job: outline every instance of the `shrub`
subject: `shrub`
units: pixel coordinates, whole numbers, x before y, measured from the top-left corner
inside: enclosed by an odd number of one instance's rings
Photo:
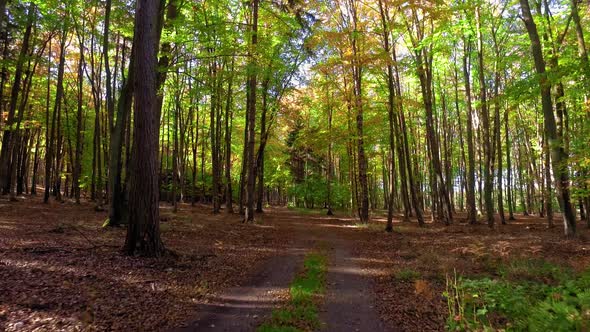
[[[455,276],[447,276],[447,289],[443,295],[447,298],[448,310],[447,329],[455,331],[470,330],[479,330],[552,331],[587,331],[590,327],[590,270],[576,276],[571,272],[544,261],[514,261],[499,268],[500,278],[488,278],[472,279]]]

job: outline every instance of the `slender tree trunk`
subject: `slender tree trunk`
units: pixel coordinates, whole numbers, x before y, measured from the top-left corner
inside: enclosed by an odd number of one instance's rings
[[[226,165],[225,169],[226,195],[226,212],[229,214],[233,213],[233,198],[232,185],[231,172],[232,160],[231,162],[232,151],[231,147],[232,137],[233,112],[231,108],[232,102],[234,67],[235,58],[232,56],[231,71],[228,83],[225,116],[225,141],[226,145],[225,150],[226,155],[225,160]]]
[[[420,82],[426,113],[426,125],[427,137],[431,153],[431,163],[435,178],[435,182],[436,188],[433,188],[433,193],[439,198],[442,210],[443,222],[447,225],[452,222],[452,210],[450,206],[450,202],[444,181],[439,152],[439,146],[434,125],[432,98],[432,89],[431,60],[424,58],[420,50],[416,57]]]
[[[35,151],[33,159],[33,167],[31,184],[31,188],[30,193],[32,196],[36,196],[37,192],[36,193],[38,168],[40,160],[39,159],[39,155],[41,136],[41,130],[38,132],[35,147]]]
[[[218,141],[217,128],[217,108],[219,103],[217,99],[221,97],[217,87],[217,81],[221,79],[218,76],[218,63],[216,57],[214,56],[209,65],[209,82],[211,94],[210,103],[210,125],[209,129],[211,145],[212,184],[212,191],[213,211],[214,215],[220,212],[219,184],[220,180],[218,175],[220,166],[219,159],[219,151],[220,145]],[[210,50],[211,54],[216,50]]]
[[[413,159],[415,160],[410,153],[410,149],[408,137],[408,132],[402,102],[398,103],[399,109],[399,116],[401,139],[405,163],[404,167],[406,168],[411,198],[416,217],[420,226],[424,226],[423,210],[422,210],[420,188],[418,181],[415,181],[414,172],[412,163]],[[395,71],[396,94],[401,97],[401,86],[399,74],[399,69],[397,66],[397,56],[395,47],[392,47],[392,53]]]
[[[466,191],[467,211],[467,219],[470,224],[475,224],[477,221],[477,210],[475,196],[475,157],[474,140],[473,117],[472,101],[471,97],[470,64],[470,44],[468,41],[464,41],[465,46],[464,51],[463,64],[463,68],[466,99],[467,111],[467,130],[466,134],[467,146],[467,175],[466,179],[467,187]]]
[[[504,113],[504,118],[505,140],[506,152],[507,168],[506,166],[507,174],[507,181],[506,185],[507,189],[507,198],[509,213],[509,220],[515,220],[514,213],[514,201],[512,193],[512,170],[511,157],[512,145],[510,139],[509,129],[508,122],[509,122],[508,109],[506,109]]]
[[[327,215],[330,216],[334,215],[332,208],[332,187],[333,165],[333,160],[332,151],[333,147],[332,138],[332,130],[333,110],[330,104],[328,111],[328,141],[329,139],[328,148],[328,153],[327,160],[328,158],[327,183],[327,203],[326,201],[327,209]]]
[[[252,19],[251,30],[251,39],[249,53],[250,58],[249,63],[247,82],[247,92],[248,96],[247,101],[247,120],[248,124],[247,135],[247,158],[244,160],[247,164],[246,203],[245,222],[254,222],[254,203],[256,172],[256,159],[254,154],[255,142],[256,108],[257,75],[254,66],[256,66],[255,54],[257,53],[258,33],[258,20],[259,0],[251,0]]]
[[[545,204],[545,209],[548,226],[550,228],[554,227],[553,219],[553,215],[552,200],[553,202],[552,189],[551,173],[550,164],[551,166],[550,158],[550,149],[547,138],[544,136],[543,143],[544,166],[545,188],[545,198],[544,196]]]
[[[8,70],[7,63],[10,56],[9,49],[9,44],[8,29],[4,29],[2,35],[3,46],[2,57],[2,66],[0,74],[0,99],[4,101],[4,92],[5,84],[8,79]],[[0,116],[0,131],[3,126],[3,116]],[[4,113],[4,106],[3,103],[0,107],[0,112]],[[0,12],[0,16],[3,15],[3,11]],[[0,24],[1,27],[1,21]],[[5,0],[0,0],[1,1]]]
[[[111,131],[109,169],[110,194],[109,217],[109,226],[116,226],[127,222],[127,208],[125,191],[122,182],[122,174],[123,154],[124,136],[127,125],[127,121],[130,116],[135,84],[135,64],[134,47],[132,45],[127,78],[123,80],[123,83],[117,104],[116,113],[115,124]],[[125,58],[124,53],[121,59]]]
[[[45,189],[44,202],[47,203],[49,199],[50,190],[52,165],[53,165],[55,151],[61,147],[55,143],[55,137],[60,134],[56,132],[56,121],[59,113],[60,113],[64,91],[63,82],[65,63],[65,59],[66,31],[64,25],[64,30],[61,36],[60,49],[60,56],[58,68],[57,87],[54,108],[51,121],[51,132],[48,143],[45,145],[49,145],[46,155],[45,176]],[[56,164],[56,171],[59,176],[59,171]]]
[[[0,151],[0,188],[3,194],[11,193],[12,173],[11,168],[16,167],[16,162],[12,161],[13,148],[17,139],[16,134],[16,128],[12,128],[16,121],[16,112],[18,104],[18,98],[21,90],[23,70],[26,58],[28,54],[31,40],[32,31],[35,19],[35,14],[36,8],[32,1],[29,6],[28,13],[27,23],[23,37],[23,42],[17,59],[12,88],[10,98],[8,114],[6,126],[2,139],[2,148]],[[4,8],[0,8],[0,15],[4,15]],[[11,200],[15,199],[11,195]]]
[[[64,96],[65,92],[63,84],[63,79],[65,67],[65,58],[67,38],[67,33],[69,29],[67,21],[64,24],[60,49],[60,66],[58,69],[57,95],[55,95],[64,100],[56,101],[56,105],[59,105],[56,109],[56,148],[54,154],[55,156],[54,191],[56,201],[61,202],[63,201],[62,197],[61,188],[63,164],[64,160],[63,155],[66,149],[64,138],[64,130],[62,130],[62,109],[68,105],[65,105],[66,99]]]
[[[386,182],[384,180],[384,186],[388,183],[394,184],[395,179],[392,177],[394,176],[395,154],[395,127],[394,123],[397,117],[395,113],[396,106],[395,103],[395,97],[394,74],[392,62],[388,61],[387,66],[388,107],[389,140],[389,148],[391,155],[391,166],[390,181]],[[379,6],[380,14],[383,31],[383,47],[389,61],[391,49],[389,38],[389,14],[384,7],[383,0],[379,0]],[[394,193],[393,186],[390,187],[392,188],[387,205],[388,211],[386,231],[389,232],[393,232],[393,219],[394,207],[393,201]],[[404,199],[405,208],[404,215],[406,221],[408,218],[408,207]],[[403,178],[402,181],[406,181]]]
[[[586,94],[586,98],[588,98],[590,94],[589,90],[590,88],[590,63],[588,58],[588,54],[580,18],[578,10],[578,0],[570,0],[571,13],[572,19],[574,23],[578,45],[578,52],[582,69],[584,73],[585,84]]]
[[[1,27],[4,23],[5,16],[6,6],[9,1],[10,0],[0,0],[0,25]]]
[[[354,111],[356,112],[356,141],[358,165],[359,199],[359,216],[362,223],[369,223],[369,198],[368,179],[367,175],[368,169],[368,160],[365,152],[364,135],[364,114],[362,97],[363,93],[362,86],[363,68],[360,57],[360,42],[359,40],[360,34],[356,33],[358,28],[358,15],[357,10],[358,2],[355,0],[351,0],[349,7],[351,14],[353,32],[351,33],[350,38],[352,53],[352,75]]]
[[[498,213],[500,218],[501,224],[505,225],[506,223],[504,209],[503,186],[503,174],[502,155],[503,155],[501,143],[501,128],[500,105],[500,95],[499,91],[500,87],[500,72],[498,67],[499,58],[500,56],[499,51],[496,51],[496,58],[494,74],[494,142],[494,146],[492,149],[492,153],[497,155],[497,195]]]
[[[270,72],[272,69],[272,60],[266,75],[267,75],[262,84],[262,108],[260,124],[260,140],[258,152],[256,158],[256,174],[258,178],[258,184],[256,198],[257,198],[256,207],[256,213],[262,213],[263,211],[264,178],[264,155],[266,139],[268,133],[267,124],[268,100],[270,76]]]
[[[84,21],[80,30],[77,32],[78,38],[79,48],[78,71],[78,93],[77,100],[76,133],[75,156],[73,171],[73,186],[74,196],[76,204],[80,204],[80,179],[82,168],[82,159],[83,141],[84,137],[83,132],[83,94],[84,90],[83,86],[84,80],[84,67],[85,63],[84,56]]]
[[[523,18],[531,43],[535,67],[540,80],[543,113],[544,117],[544,129],[546,138],[551,151],[551,158],[554,180],[557,185],[558,197],[564,220],[564,229],[565,235],[570,237],[575,235],[576,231],[576,225],[575,216],[570,202],[569,181],[569,174],[565,167],[567,160],[567,156],[564,151],[563,142],[560,142],[557,132],[557,125],[553,111],[553,107],[551,97],[551,85],[546,75],[545,68],[545,61],[543,57],[542,48],[535,23],[532,16],[529,5],[528,0],[520,0],[520,4]]]
[[[490,133],[490,118],[487,97],[487,91],[484,71],[485,71],[483,56],[483,39],[481,21],[480,8],[477,6],[475,13],[477,28],[477,41],[478,75],[480,90],[480,99],[482,123],[482,132],[484,162],[483,169],[483,176],[484,186],[483,191],[487,225],[492,228],[495,222],[494,213],[494,206],[492,197],[493,191],[493,181],[492,162],[493,156],[492,145],[492,141]]]

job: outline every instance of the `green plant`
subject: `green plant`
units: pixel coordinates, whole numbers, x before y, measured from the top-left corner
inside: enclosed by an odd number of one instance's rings
[[[443,295],[447,298],[448,311],[447,329],[455,331],[472,330],[563,331],[586,331],[590,326],[590,270],[577,276],[570,271],[540,260],[521,261],[517,260],[500,267],[500,278],[489,278],[471,279],[459,277],[455,274],[447,278],[447,287]]]
[[[541,259],[516,259],[504,264],[501,264],[498,268],[498,272],[502,278],[509,280],[533,280],[553,284],[559,283],[567,280],[571,278],[571,270],[563,268]]]
[[[400,270],[395,273],[395,278],[401,281],[412,281],[421,277],[419,272],[409,268],[405,268],[401,270]]]
[[[315,330],[320,327],[319,314],[317,303],[317,299],[319,295],[324,293],[326,268],[327,260],[324,255],[316,253],[308,254],[304,262],[304,271],[294,279],[290,287],[290,300],[287,306],[273,311],[272,316],[270,321],[260,326],[257,330],[259,332],[289,332]]]

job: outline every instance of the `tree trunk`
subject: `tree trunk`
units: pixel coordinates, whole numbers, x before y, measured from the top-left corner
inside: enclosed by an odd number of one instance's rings
[[[131,110],[135,84],[135,67],[134,44],[131,51],[127,78],[123,80],[123,84],[117,104],[116,113],[115,124],[111,131],[109,170],[109,188],[110,192],[109,223],[110,226],[116,226],[127,222],[127,210],[125,190],[122,184],[122,173],[124,136]],[[122,59],[126,58],[123,53]]]
[[[50,184],[51,174],[54,156],[59,153],[54,152],[61,147],[55,143],[55,137],[60,134],[56,132],[56,121],[61,108],[64,90],[63,82],[65,62],[66,31],[65,26],[61,37],[60,48],[60,58],[58,68],[57,87],[54,108],[51,121],[51,132],[48,143],[49,146],[46,155],[45,178],[45,189],[44,202],[48,203],[50,191]],[[56,174],[59,175],[59,170],[56,164]]]
[[[551,152],[551,158],[554,180],[557,185],[558,198],[563,215],[565,235],[570,237],[575,235],[576,231],[576,222],[570,200],[569,183],[569,176],[568,171],[565,166],[567,161],[567,156],[564,151],[562,143],[559,139],[557,132],[557,125],[553,111],[553,107],[551,97],[551,85],[546,75],[545,68],[545,61],[543,57],[542,48],[535,23],[532,16],[529,5],[528,0],[520,0],[520,4],[524,21],[531,43],[535,67],[540,80],[541,93],[545,135]]]
[[[159,221],[158,174],[157,158],[159,125],[157,87],[156,79],[157,73],[157,35],[158,5],[156,1],[146,0],[138,0],[136,8],[135,31],[135,71],[134,136],[132,145],[131,170],[129,177],[129,220],[125,248],[127,254],[132,255],[137,251],[147,256],[159,257],[164,253],[164,247],[160,237]]]
[[[363,92],[362,87],[363,67],[360,58],[360,44],[358,31],[357,2],[353,0],[350,5],[353,32],[351,34],[350,39],[352,51],[352,65],[354,109],[356,113],[356,139],[358,164],[359,200],[359,216],[362,223],[369,223],[369,203],[368,180],[367,176],[368,168],[368,161],[365,153],[364,138],[364,120],[362,96]]]
[[[481,21],[480,8],[477,6],[475,13],[477,29],[477,39],[478,45],[477,49],[478,67],[478,75],[480,91],[480,99],[482,123],[483,154],[484,154],[483,176],[484,184],[483,192],[486,215],[486,220],[489,227],[493,227],[495,222],[494,215],[494,206],[492,198],[493,188],[492,158],[493,160],[492,142],[490,132],[490,118],[487,97],[486,82],[484,72],[485,70],[483,58],[483,39]]]
[[[420,204],[421,196],[419,184],[415,180],[412,162],[413,159],[410,153],[408,134],[404,112],[403,105],[399,102],[399,116],[401,140],[403,150],[404,158],[406,164],[401,166],[406,168],[408,178],[408,182],[412,203],[419,225],[423,227],[424,223],[422,205]],[[395,71],[396,94],[401,97],[401,86],[399,74],[399,69],[397,66],[397,56],[395,47],[392,48],[392,53]]]
[[[470,43],[468,41],[464,41],[463,71],[463,75],[465,82],[465,96],[467,107],[467,182],[467,188],[466,192],[467,196],[467,219],[470,224],[475,224],[477,221],[477,208],[475,204],[475,156],[473,128],[473,109],[471,105],[471,81],[470,74],[471,63],[469,55],[471,51]]]
[[[32,174],[31,187],[30,194],[34,196],[36,196],[37,177],[38,171],[39,161],[39,153],[41,137],[41,130],[38,132],[35,147],[35,151],[33,159],[33,169]]]
[[[504,113],[504,120],[505,138],[506,154],[507,168],[506,166],[507,174],[507,199],[509,214],[509,220],[515,220],[514,213],[514,201],[512,193],[513,189],[512,188],[512,175],[511,152],[512,148],[510,139],[508,121],[509,123],[508,110],[507,108]]]
[[[266,140],[268,134],[267,123],[269,83],[270,81],[270,72],[272,68],[272,59],[271,63],[267,69],[266,77],[262,84],[262,110],[260,124],[260,138],[259,147],[256,159],[256,174],[258,178],[258,184],[256,198],[257,198],[256,207],[256,213],[262,213],[263,211],[264,178],[264,155]]]
[[[28,13],[27,23],[23,37],[23,42],[17,59],[9,105],[8,116],[6,123],[6,127],[2,139],[2,148],[0,152],[0,188],[3,194],[8,194],[11,190],[12,177],[11,166],[16,168],[16,163],[12,160],[13,150],[16,140],[16,128],[11,128],[14,126],[19,94],[21,90],[23,70],[26,58],[29,52],[32,31],[35,18],[36,7],[32,1],[29,6]],[[0,15],[4,15],[4,9],[0,7]]]
[[[82,157],[83,141],[84,137],[83,132],[83,101],[84,63],[84,21],[81,29],[77,31],[79,47],[78,72],[77,74],[78,86],[76,125],[76,133],[75,156],[73,171],[73,192],[76,204],[80,204],[80,179],[82,168]]]
[[[231,146],[232,136],[233,112],[231,109],[233,88],[234,64],[235,58],[232,56],[231,71],[228,83],[225,116],[225,145],[226,143],[225,151],[226,155],[225,160],[225,175],[226,189],[225,193],[226,197],[226,212],[229,214],[233,213],[233,194],[232,189],[231,168],[232,164],[231,159],[232,153]]]
[[[328,114],[328,153],[327,160],[328,164],[327,177],[327,203],[326,201],[327,209],[327,215],[330,216],[334,215],[332,208],[332,186],[333,164],[333,160],[332,151],[333,147],[332,136],[332,130],[333,110],[331,105],[329,105]]]
[[[393,184],[395,180],[394,178],[395,160],[395,128],[394,123],[397,117],[395,113],[395,96],[394,75],[392,61],[388,61],[387,66],[388,107],[389,140],[389,148],[391,155],[391,166],[390,181],[386,182],[384,178],[384,188],[389,183]],[[379,0],[379,8],[383,32],[383,47],[384,51],[387,55],[387,59],[390,60],[390,56],[391,48],[389,38],[389,16],[384,7],[383,0]],[[394,208],[393,200],[394,194],[393,185],[391,185],[391,191],[387,206],[388,210],[386,232],[393,232],[393,218]],[[404,219],[408,220],[408,208],[406,203],[404,200],[405,208]],[[384,168],[385,166],[385,159],[384,161]]]
[[[416,57],[418,72],[426,113],[426,125],[427,137],[431,153],[431,157],[432,169],[434,173],[436,189],[433,188],[433,192],[438,198],[443,210],[443,222],[448,226],[452,221],[452,212],[448,195],[444,181],[439,152],[439,146],[434,125],[432,98],[432,88],[431,61],[427,58],[423,57],[422,51],[418,51]]]
[[[247,163],[246,186],[246,201],[245,222],[254,222],[254,203],[256,172],[256,160],[254,152],[255,144],[256,107],[257,76],[255,67],[257,62],[255,57],[258,39],[258,18],[259,0],[251,0],[252,17],[251,32],[251,39],[249,52],[249,62],[247,82],[247,120],[248,124],[247,137],[247,158],[243,161]]]

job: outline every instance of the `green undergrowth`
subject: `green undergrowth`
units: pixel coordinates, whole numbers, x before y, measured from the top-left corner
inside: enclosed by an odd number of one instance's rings
[[[513,331],[590,331],[590,269],[578,274],[566,268],[560,267],[545,261],[544,260],[515,260],[497,267],[498,276],[493,277],[467,278],[455,275],[447,276],[447,286],[444,295],[447,299],[448,307],[447,330],[454,331],[494,331],[498,330]]]
[[[420,278],[421,275],[420,272],[414,270],[409,268],[405,268],[398,271],[394,274],[396,279],[400,281],[413,281]]]
[[[318,302],[320,297],[325,291],[325,283],[327,263],[327,259],[324,254],[316,253],[312,253],[307,255],[304,261],[304,271],[294,279],[290,287],[290,299],[288,303],[284,308],[280,308],[273,311],[271,319],[262,325],[256,330],[259,332],[284,332],[307,331],[317,330],[320,326]]]
[[[309,208],[301,207],[289,206],[288,209],[292,211],[296,212],[300,214],[311,215],[320,215],[326,212],[325,211],[325,210],[317,208]]]

